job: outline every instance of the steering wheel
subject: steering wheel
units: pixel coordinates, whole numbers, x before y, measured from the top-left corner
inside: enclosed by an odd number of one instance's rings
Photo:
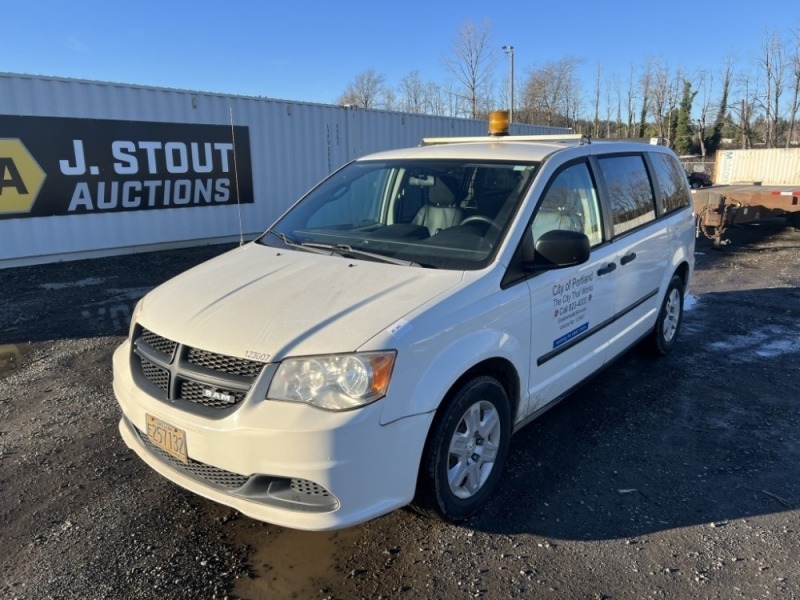
[[[460,222],[460,225],[464,225],[473,222],[479,222],[487,224],[492,227],[500,231],[501,227],[492,219],[484,215],[473,215],[469,216]]]

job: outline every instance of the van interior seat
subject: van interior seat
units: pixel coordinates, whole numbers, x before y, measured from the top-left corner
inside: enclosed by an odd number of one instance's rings
[[[413,220],[413,224],[427,227],[431,236],[444,229],[460,224],[464,217],[464,211],[456,205],[456,195],[440,176],[428,190],[428,202],[420,208]]]

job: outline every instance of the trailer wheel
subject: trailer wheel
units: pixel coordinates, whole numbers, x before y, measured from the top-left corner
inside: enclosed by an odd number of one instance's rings
[[[789,221],[792,226],[796,231],[800,231],[800,212],[794,212],[789,215]]]
[[[680,276],[674,275],[671,280],[662,303],[655,326],[648,341],[649,348],[655,355],[666,355],[672,350],[677,338],[682,320],[683,312],[684,286]]]

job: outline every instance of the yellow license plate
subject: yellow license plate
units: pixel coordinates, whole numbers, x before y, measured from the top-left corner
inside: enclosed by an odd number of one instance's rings
[[[189,462],[186,443],[186,436],[184,431],[173,426],[150,415],[146,415],[147,433],[148,439],[152,443],[172,456],[185,463]]]

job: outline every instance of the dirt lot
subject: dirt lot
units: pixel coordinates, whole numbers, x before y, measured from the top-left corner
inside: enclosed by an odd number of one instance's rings
[[[718,251],[700,240],[692,298],[676,353],[658,361],[633,351],[514,438],[502,487],[483,512],[461,527],[432,522],[404,509],[372,522],[333,534],[302,533],[259,523],[189,493],[162,479],[125,448],[117,433],[118,410],[111,390],[110,353],[123,340],[134,301],[159,282],[228,248],[213,247],[4,270],[0,272],[0,592],[2,598],[353,598],[465,598],[469,597],[568,598],[800,598],[800,296],[800,233],[777,223],[731,230],[732,244]]]

